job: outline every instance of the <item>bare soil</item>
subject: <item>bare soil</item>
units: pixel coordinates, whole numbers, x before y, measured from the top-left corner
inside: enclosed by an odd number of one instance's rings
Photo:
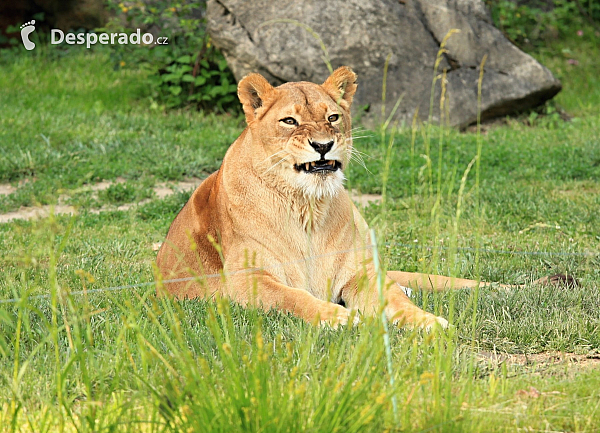
[[[58,205],[46,205],[35,207],[21,207],[19,210],[0,214],[0,223],[5,223],[19,219],[25,220],[45,218],[54,212],[54,215],[67,214],[72,215],[78,213],[76,207],[64,204],[68,198],[67,194],[59,197]],[[178,182],[165,182],[156,184],[153,188],[157,198],[162,199],[176,192],[195,189],[203,180],[195,177]],[[358,207],[366,207],[373,203],[379,203],[382,199],[380,195],[372,194],[360,194],[353,190],[350,194],[352,199]],[[113,184],[127,182],[124,178],[119,177],[113,181],[104,181],[81,188],[97,192],[108,189]],[[150,200],[145,200],[135,203],[126,203],[116,207],[112,206],[104,206],[100,208],[89,210],[93,213],[98,213],[109,210],[118,210],[125,211],[133,207],[147,203]],[[0,184],[0,195],[9,195],[17,191],[18,188],[8,184]]]
[[[485,352],[479,352],[478,357],[483,362],[488,362],[495,366],[504,363],[512,365],[527,367],[542,367],[559,366],[559,365],[571,367],[591,367],[596,368],[600,367],[600,353],[584,354],[580,354],[565,352],[546,352],[534,354],[516,354]]]
[[[34,207],[22,207],[16,211],[0,214],[0,223],[4,223],[19,219],[25,220],[45,218],[54,212],[54,215],[67,214],[77,214],[77,208],[63,203],[69,198],[66,194],[59,197],[58,204],[54,205],[45,205]],[[178,182],[158,183],[153,188],[157,198],[161,199],[180,191],[195,189],[203,180],[195,177]],[[119,177],[114,181],[104,181],[81,188],[97,192],[108,189],[112,185],[116,183],[123,183],[127,180]],[[134,206],[142,205],[150,200],[145,200],[135,203],[126,203],[116,207],[112,206],[104,206],[100,208],[90,210],[91,213],[98,213],[109,210],[127,210]],[[9,184],[0,184],[0,195],[8,195],[13,193],[18,189]]]

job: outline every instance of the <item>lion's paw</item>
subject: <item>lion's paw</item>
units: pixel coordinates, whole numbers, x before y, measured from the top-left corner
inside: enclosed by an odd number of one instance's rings
[[[431,316],[431,318],[428,317],[426,321],[424,322],[422,326],[423,328],[426,332],[430,332],[437,326],[441,327],[441,329],[446,329],[450,326],[448,321],[445,319],[441,317],[437,316]]]
[[[341,326],[346,325],[350,322],[354,325],[359,325],[359,317],[357,313],[350,310],[339,305],[333,304],[332,306],[326,309],[320,313],[320,326],[327,326],[331,327],[335,329]]]
[[[404,318],[401,317],[394,320],[393,322],[395,325],[411,329],[418,328],[425,330],[427,332],[431,332],[435,327],[439,327],[442,329],[446,329],[451,326],[447,320],[441,317],[436,316],[432,314],[427,313],[419,319],[415,319],[408,321]]]

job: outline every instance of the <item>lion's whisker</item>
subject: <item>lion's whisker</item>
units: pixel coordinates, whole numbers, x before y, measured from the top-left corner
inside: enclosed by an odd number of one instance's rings
[[[264,172],[265,174],[274,168],[278,165],[287,160],[287,157],[285,157],[283,158],[273,165],[268,169]]]
[[[364,160],[360,155],[352,154],[350,156],[351,160],[357,161],[358,162],[362,165],[366,164],[365,163]]]
[[[374,158],[369,155],[365,154],[354,148],[350,148],[350,160],[356,162],[364,168],[368,173],[372,174],[370,170],[368,169],[364,160],[363,157],[364,156],[371,158]]]
[[[351,148],[351,152],[361,156],[362,157],[366,157],[371,159],[375,158],[373,156],[361,151],[356,148],[352,147],[354,148]]]
[[[285,149],[281,149],[283,150],[280,150],[269,156],[264,159],[263,162],[285,151]]]
[[[375,135],[364,129],[356,129],[358,130],[353,130],[349,132],[352,134],[363,134],[366,136],[375,136]]]
[[[350,160],[353,161],[355,161],[361,166],[370,174],[372,175],[373,174],[367,167],[363,159],[358,156],[354,154],[351,154],[350,156]]]

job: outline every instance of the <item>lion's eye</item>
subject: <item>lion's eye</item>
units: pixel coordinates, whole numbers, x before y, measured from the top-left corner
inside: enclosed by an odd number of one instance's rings
[[[328,115],[328,120],[331,124],[332,123],[336,122],[339,118],[339,114],[333,114],[329,116]]]
[[[288,118],[281,119],[280,121],[288,125],[298,126],[298,122],[295,119],[291,117],[286,117]]]

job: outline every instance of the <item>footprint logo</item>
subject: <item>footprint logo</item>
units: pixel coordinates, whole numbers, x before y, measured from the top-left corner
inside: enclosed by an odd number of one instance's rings
[[[22,40],[24,47],[28,50],[33,50],[35,47],[35,43],[34,43],[29,40],[29,36],[35,29],[35,20],[26,23],[21,26],[20,25],[21,30],[21,34]]]

